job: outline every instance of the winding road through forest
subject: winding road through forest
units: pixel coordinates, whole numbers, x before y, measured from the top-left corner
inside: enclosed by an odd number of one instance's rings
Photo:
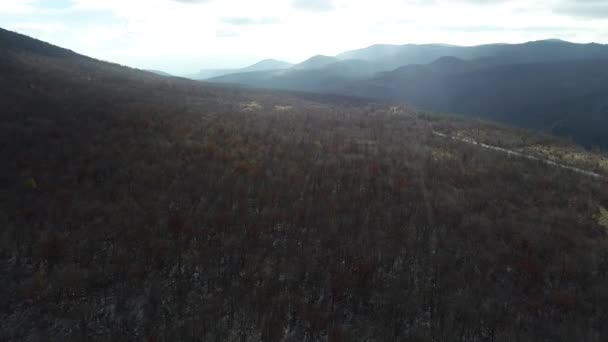
[[[433,135],[440,137],[457,141],[472,145],[478,146],[482,148],[499,152],[509,155],[541,162],[551,166],[556,167],[594,178],[605,179],[606,177],[598,173],[563,164],[547,159],[537,157],[519,152],[491,145],[484,144],[469,138],[454,137],[437,131],[432,131]]]

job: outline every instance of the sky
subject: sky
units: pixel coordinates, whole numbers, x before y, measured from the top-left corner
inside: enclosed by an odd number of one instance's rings
[[[474,45],[499,42],[514,43],[551,38],[557,38],[580,43],[589,42],[608,43],[608,0],[322,0],[0,0],[0,27],[22,33],[96,58],[139,68],[160,70],[179,75],[193,74],[202,69],[242,67],[267,58],[272,58],[297,63],[317,54],[331,55],[375,44],[442,43],[460,45]]]

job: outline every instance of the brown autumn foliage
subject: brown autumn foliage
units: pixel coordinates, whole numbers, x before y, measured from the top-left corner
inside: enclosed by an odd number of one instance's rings
[[[510,157],[434,136],[432,132],[470,128],[471,122],[346,98],[219,88],[178,79],[170,79],[78,57],[50,56],[4,49],[0,55],[0,102],[2,106],[0,129],[1,232],[0,247],[0,339],[206,341],[604,341],[608,336],[608,245],[606,229],[597,223],[597,207],[608,203],[607,182],[529,160]],[[478,131],[494,126],[475,121]],[[29,178],[36,179],[36,189],[24,185]],[[499,130],[508,139],[510,130]]]

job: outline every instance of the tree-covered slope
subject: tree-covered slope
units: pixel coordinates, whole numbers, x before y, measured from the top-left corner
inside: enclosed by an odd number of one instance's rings
[[[142,72],[77,56],[73,58],[0,47],[0,185],[0,227],[0,340],[101,340],[304,341],[404,340],[429,341],[603,341],[607,338],[608,296],[608,244],[603,207],[608,205],[607,181],[527,159],[510,157],[432,134],[467,135],[490,144],[545,153],[551,149],[575,152],[599,164],[603,159],[555,139],[482,122],[443,117],[406,108],[343,97],[230,89]],[[573,164],[581,160],[551,154]],[[11,37],[33,45],[29,38],[15,35]]]

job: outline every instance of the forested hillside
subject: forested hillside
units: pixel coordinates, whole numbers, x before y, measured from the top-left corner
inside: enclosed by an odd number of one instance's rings
[[[489,123],[441,116],[407,108],[346,97],[232,89],[157,75],[83,57],[4,30],[0,34],[0,206],[0,288],[0,340],[307,341],[605,341],[608,336],[608,227],[606,178],[586,176],[537,161],[509,156],[435,135],[466,136],[494,145],[520,149],[605,174],[605,156],[586,152],[565,141]]]
[[[424,109],[454,113],[502,122],[532,130],[555,134],[569,138],[588,148],[608,148],[608,60],[574,61],[527,64],[501,64],[492,58],[473,61],[465,61],[452,58],[443,58],[431,64],[407,66],[365,81],[350,83],[336,92],[379,99],[398,100]]]

